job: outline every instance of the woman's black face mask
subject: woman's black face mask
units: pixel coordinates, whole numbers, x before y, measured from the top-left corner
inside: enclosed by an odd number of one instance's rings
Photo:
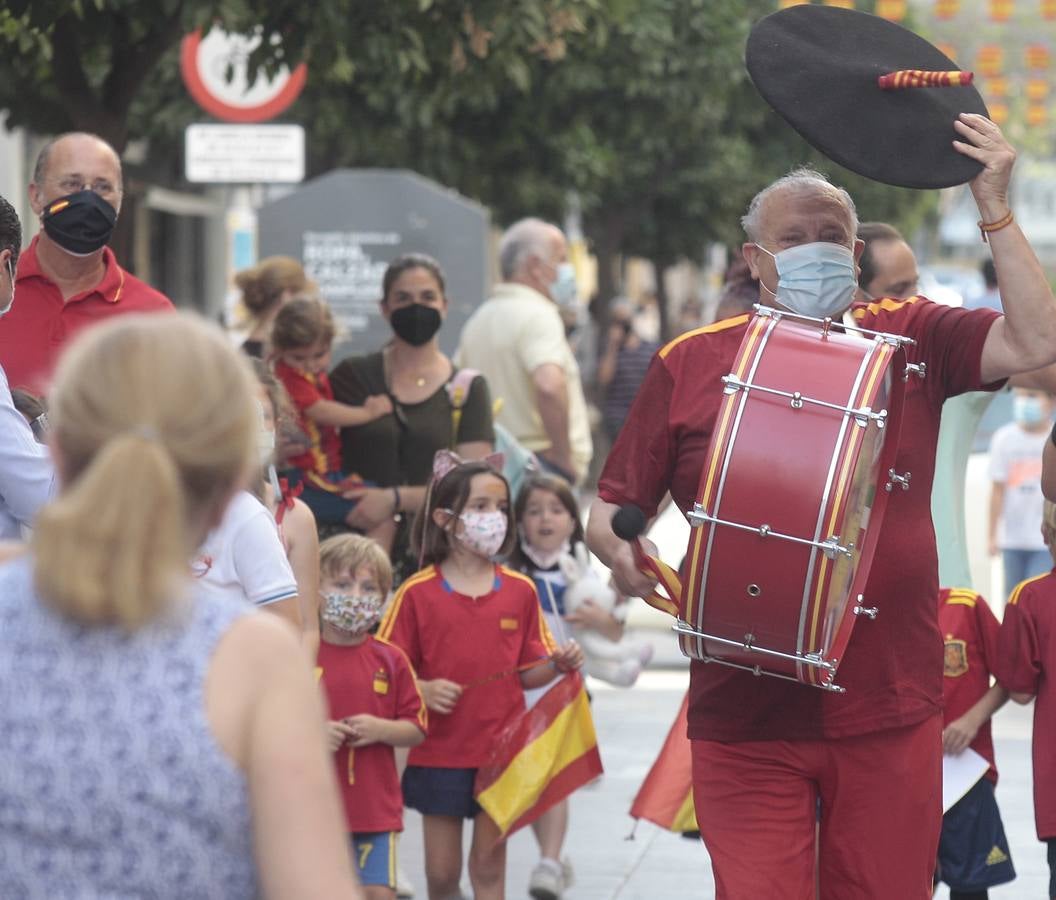
[[[413,346],[421,346],[427,343],[435,336],[442,324],[442,316],[437,308],[417,303],[412,303],[393,310],[390,317],[390,324],[394,333],[402,340]]]

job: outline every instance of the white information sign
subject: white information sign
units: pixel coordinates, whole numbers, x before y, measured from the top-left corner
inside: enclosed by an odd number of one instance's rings
[[[305,133],[301,125],[219,124],[194,124],[187,127],[185,135],[185,173],[188,181],[196,183],[299,183],[305,178]]]

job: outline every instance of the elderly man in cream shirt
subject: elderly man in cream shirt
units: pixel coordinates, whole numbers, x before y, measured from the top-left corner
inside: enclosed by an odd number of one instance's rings
[[[584,478],[591,459],[592,447],[588,415],[578,366],[566,337],[558,306],[575,300],[576,286],[565,237],[558,227],[533,217],[516,222],[503,235],[498,252],[502,281],[464,326],[455,364],[481,371],[486,377],[493,397],[502,401],[497,421],[511,432],[524,446],[536,453],[545,469],[575,484]]]

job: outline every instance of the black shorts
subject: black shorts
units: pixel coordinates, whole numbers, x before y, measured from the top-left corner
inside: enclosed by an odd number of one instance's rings
[[[476,768],[445,768],[421,766],[407,766],[403,774],[402,783],[405,806],[426,815],[442,815],[470,819],[474,819],[482,810],[474,798],[474,784],[477,772]]]
[[[996,800],[992,783],[984,777],[972,787],[943,817],[939,847],[936,880],[945,882],[951,889],[967,893],[986,890],[990,887],[1012,881],[1016,877]]]

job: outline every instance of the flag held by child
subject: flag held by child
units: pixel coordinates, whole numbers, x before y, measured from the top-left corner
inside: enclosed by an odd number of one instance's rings
[[[645,819],[674,832],[694,831],[697,827],[693,802],[691,746],[687,734],[688,691],[658,757],[647,775],[632,804],[630,815],[637,819]]]
[[[527,710],[506,728],[500,737],[489,762],[478,770],[474,791],[476,800],[498,826],[503,839],[536,819],[552,806],[603,772],[588,699],[579,673],[570,673],[557,682],[531,709]]]

